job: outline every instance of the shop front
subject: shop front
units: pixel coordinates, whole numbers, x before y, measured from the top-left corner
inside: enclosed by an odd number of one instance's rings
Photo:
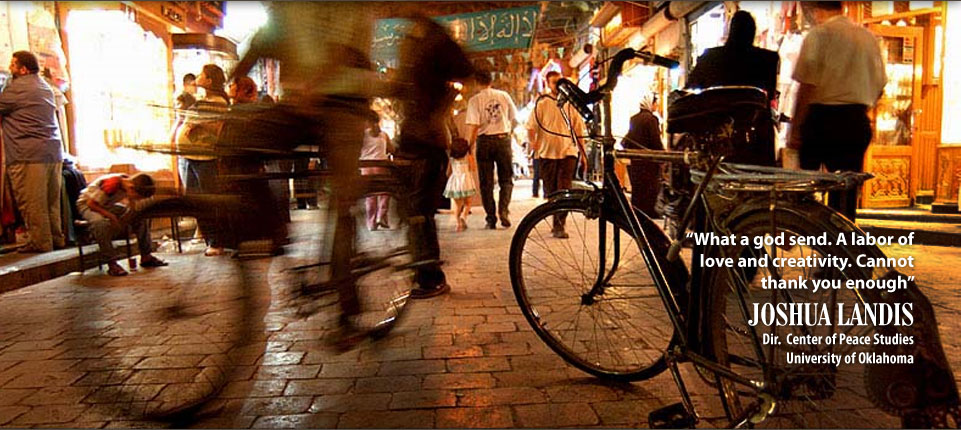
[[[867,27],[877,36],[883,56],[889,81],[872,114],[875,133],[863,166],[876,177],[865,183],[860,204],[865,208],[892,208],[934,203],[935,211],[944,203],[956,208],[961,164],[961,132],[950,134],[942,130],[954,130],[950,122],[942,124],[942,110],[956,104],[947,92],[953,81],[944,78],[955,61],[949,54],[951,30],[944,16],[961,6],[947,2],[845,2],[845,12],[852,20]],[[728,28],[728,20],[735,10],[742,9],[752,13],[757,23],[756,46],[777,51],[781,58],[778,88],[778,110],[791,117],[797,85],[791,77],[804,36],[815,23],[799,2],[743,1],[739,2],[698,2],[682,15],[668,13],[674,1],[654,12],[627,44],[631,47],[653,49],[659,54],[681,58],[683,68],[657,87],[669,91],[684,85],[684,77],[704,50],[723,44]],[[782,127],[777,142],[778,151],[784,147],[789,127]],[[635,108],[630,102],[618,102],[614,110]],[[661,15],[670,15],[678,22],[667,25]],[[954,90],[961,97],[961,87]]]
[[[74,121],[75,149],[78,162],[84,169],[103,170],[115,165],[131,164],[139,171],[159,171],[169,168],[169,156],[153,155],[141,152],[130,147],[143,143],[159,143],[169,138],[171,112],[163,107],[169,105],[171,84],[169,62],[169,47],[162,36],[144,28],[129,11],[119,8],[111,10],[88,10],[76,9],[67,11],[64,27],[68,37],[67,49],[70,55],[69,69],[72,75],[83,77],[74,82],[71,91]]]
[[[721,3],[718,2],[665,2],[659,9],[652,1],[645,5],[626,2],[606,2],[591,21],[591,25],[600,30],[600,50],[598,56],[599,61],[612,56],[621,49],[628,48],[646,51],[674,59],[684,59],[688,43],[687,17],[693,15],[703,15],[705,11]],[[666,101],[671,92],[683,87],[683,78],[689,66],[682,61],[680,69],[667,69],[634,61],[626,64],[616,87],[611,94],[610,126],[612,134],[619,141],[630,131],[630,119],[640,111],[642,100],[655,99],[654,112],[661,121],[661,132],[666,129],[663,120],[666,116]],[[615,166],[615,171],[623,184],[630,190],[630,183],[627,179],[626,164],[619,162]],[[665,133],[662,141],[668,141]]]
[[[875,175],[874,179],[865,184],[862,196],[862,208],[907,207],[920,203],[932,203],[937,186],[937,154],[941,139],[943,30],[943,8],[930,2],[890,2],[886,4],[873,4],[869,11],[863,3],[849,6],[878,38],[889,82],[874,110],[874,138],[865,159],[865,170]],[[899,3],[911,3],[904,7]]]
[[[862,208],[899,208],[931,203],[934,198],[937,180],[936,154],[940,141],[941,103],[941,59],[943,55],[943,2],[845,2],[845,14],[854,21],[867,27],[877,36],[889,81],[872,113],[874,136],[864,161],[864,170],[875,176],[864,185],[860,203]],[[801,2],[765,2],[743,1],[736,6],[752,13],[758,24],[757,46],[779,52],[781,59],[778,89],[780,93],[779,110],[792,117],[797,85],[792,78],[794,63],[805,35],[814,24],[812,17],[806,14]],[[783,148],[789,127],[782,127],[778,147]]]
[[[200,33],[208,37],[222,20],[222,5],[217,2],[200,2],[186,6],[170,2],[60,2],[56,5],[69,73],[81,77],[72,83],[68,96],[71,102],[67,113],[73,137],[71,150],[88,179],[107,172],[149,171],[163,187],[174,188],[177,182],[174,156],[142,151],[144,147],[162,147],[170,143],[174,113],[171,107],[179,87],[182,70],[193,64],[187,59],[176,59],[175,37],[188,33]],[[201,62],[199,55],[191,58]]]
[[[944,9],[944,42],[941,78],[943,97],[940,131],[941,135],[939,145],[937,149],[936,168],[935,202],[931,209],[947,212],[961,204],[961,142],[961,121],[955,120],[961,117],[961,79],[956,78],[961,75],[961,4],[954,2],[945,2]]]
[[[942,60],[944,56],[944,13],[948,2],[845,2],[845,14],[854,21],[867,27],[877,37],[889,82],[872,112],[874,135],[864,160],[864,170],[874,175],[862,188],[861,208],[903,208],[945,199],[944,195],[956,196],[957,187],[949,193],[950,186],[941,186],[939,155],[942,151],[941,126],[943,98]],[[778,85],[780,109],[790,117],[792,113],[797,85],[791,77],[803,37],[814,23],[801,6],[801,2],[739,2],[738,7],[752,13],[758,22],[758,46],[779,51],[781,58],[781,68]],[[782,146],[788,130],[782,130],[779,146]]]

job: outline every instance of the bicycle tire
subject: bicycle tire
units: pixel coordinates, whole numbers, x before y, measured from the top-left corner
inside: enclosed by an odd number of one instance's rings
[[[397,325],[405,313],[414,284],[415,265],[411,248],[407,206],[401,189],[391,175],[369,179],[365,184],[363,194],[352,209],[353,224],[348,226],[353,230],[354,243],[351,247],[351,276],[360,307],[360,313],[345,320],[353,331],[363,333],[373,338],[384,337]],[[386,199],[387,215],[386,226],[367,226],[367,212],[383,202],[376,199]]]
[[[798,278],[840,279],[842,287],[826,293],[800,289],[782,290],[760,288],[760,280],[775,273],[769,269],[708,269],[703,278],[710,282],[710,311],[706,341],[716,361],[741,376],[766,383],[766,394],[773,400],[774,409],[763,421],[750,424],[759,427],[819,428],[878,427],[887,428],[900,427],[898,417],[886,413],[869,387],[866,374],[869,366],[857,362],[834,367],[830,364],[804,365],[787,363],[787,353],[812,355],[830,353],[843,355],[871,351],[871,345],[806,345],[788,344],[788,334],[822,336],[842,333],[852,336],[873,336],[877,329],[871,326],[846,328],[835,326],[784,326],[757,324],[753,331],[748,324],[749,310],[755,305],[786,303],[821,303],[827,300],[832,322],[838,322],[837,303],[851,305],[859,301],[843,284],[847,279],[870,279],[877,276],[874,270],[852,264],[858,255],[883,256],[876,246],[838,245],[833,242],[839,234],[849,235],[857,229],[835,212],[817,203],[810,202],[791,208],[778,207],[774,214],[777,227],[773,235],[784,233],[788,242],[790,236],[820,236],[826,232],[830,244],[810,246],[810,253],[806,253],[803,246],[765,246],[764,253],[749,251],[754,245],[724,247],[713,254],[736,259],[743,256],[800,258],[817,255],[847,257],[852,266],[842,270],[830,269],[777,271],[783,280]],[[729,419],[748,414],[747,410],[756,406],[759,393],[718,377],[717,386],[721,400]],[[772,235],[771,213],[767,203],[727,225],[728,233],[739,237]],[[877,290],[860,290],[861,304],[882,303]],[[780,344],[763,343],[764,334],[780,336]],[[744,298],[744,304],[740,301],[737,289]],[[767,381],[765,375],[777,375]]]
[[[273,281],[288,284],[287,305],[297,309],[296,315],[302,319],[308,318],[326,329],[332,324],[340,326],[351,343],[365,337],[376,338],[383,337],[395,327],[405,313],[413,283],[414,262],[410,244],[409,210],[403,198],[403,190],[393,173],[381,173],[360,177],[358,197],[346,208],[345,218],[340,220],[333,203],[334,196],[328,192],[318,202],[318,210],[305,212],[296,228],[292,244],[281,258],[274,262],[277,267],[270,271]],[[385,196],[388,213],[384,225],[366,226],[367,199]],[[357,299],[354,304],[344,293],[352,295]]]
[[[245,263],[229,256],[205,257],[203,244],[178,254],[174,251],[155,252],[170,265],[157,268],[141,268],[124,277],[95,276],[82,278],[82,283],[94,293],[75,296],[68,306],[73,314],[75,327],[85,335],[63,344],[64,357],[84,358],[82,367],[86,374],[77,384],[96,387],[83,402],[95,405],[103,414],[115,419],[142,419],[175,421],[191,414],[217,395],[241,364],[251,366],[264,351],[256,343],[264,338],[256,336],[255,308],[250,289],[250,275]],[[189,217],[211,223],[224,222],[221,211],[192,198],[172,198],[159,201],[121,222],[128,225],[174,217]]]
[[[598,252],[598,232],[602,219],[591,205],[582,199],[552,201],[537,207],[520,222],[511,243],[510,272],[513,290],[525,317],[539,337],[556,353],[573,366],[600,378],[621,381],[634,381],[648,379],[664,371],[666,367],[664,354],[674,335],[672,325],[635,240],[630,234],[627,221],[620,217],[603,221],[609,233],[619,229],[622,238],[620,246],[622,255],[617,270],[606,279],[606,292],[589,305],[582,302],[582,295],[591,290],[599,271],[599,254],[592,258],[589,254]],[[578,318],[569,334],[552,330],[553,318],[548,317],[552,311],[563,310],[566,305],[579,310],[591,309],[589,319],[582,322],[592,325],[594,337],[586,339],[577,335],[582,321]],[[564,301],[559,310],[540,300],[558,294],[540,281],[542,276],[552,276],[574,287],[571,297],[556,297]],[[561,259],[554,255],[550,257],[557,263],[547,268],[536,268],[539,253],[551,251],[553,240],[574,263],[565,268],[560,265]],[[569,239],[546,238],[552,217],[558,214],[566,215]],[[662,259],[661,264],[672,285],[685,285],[686,270],[681,263],[669,266]],[[668,241],[649,219],[640,215],[649,239],[657,231],[664,240],[652,240],[653,245],[664,249],[655,250],[655,255],[666,255]],[[580,279],[573,281],[561,279],[566,269],[580,270]],[[613,236],[609,234],[605,266],[612,263]],[[607,345],[596,342],[598,333],[602,335]],[[584,266],[588,259],[593,265],[592,269]],[[619,327],[618,322],[625,322],[628,328]],[[615,308],[616,300],[621,300],[620,308]],[[602,334],[596,328],[604,325]]]

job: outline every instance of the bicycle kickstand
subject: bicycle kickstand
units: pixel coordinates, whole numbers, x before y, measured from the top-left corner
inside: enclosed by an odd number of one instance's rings
[[[669,369],[681,395],[682,401],[650,412],[649,417],[649,426],[652,428],[694,428],[699,420],[694,406],[680,372],[677,358],[682,355],[680,346],[676,346],[665,352],[665,358]]]

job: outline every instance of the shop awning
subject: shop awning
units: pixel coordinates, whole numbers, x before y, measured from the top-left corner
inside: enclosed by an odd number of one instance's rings
[[[210,34],[192,33],[184,33],[180,34],[171,34],[173,49],[200,49],[224,53],[236,58],[237,56],[237,47],[235,43],[225,38]]]

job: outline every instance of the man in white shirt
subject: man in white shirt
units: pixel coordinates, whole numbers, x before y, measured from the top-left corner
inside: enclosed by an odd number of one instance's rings
[[[512,161],[511,134],[516,118],[516,107],[509,94],[503,91],[491,88],[492,78],[490,72],[481,70],[475,75],[476,83],[484,88],[468,101],[466,122],[469,128],[469,142],[472,149],[476,148],[482,202],[486,213],[486,229],[495,229],[498,214],[503,227],[510,227],[509,208],[513,184],[512,179]],[[496,164],[499,187],[499,212],[493,197],[493,172]]]
[[[843,15],[842,2],[821,1],[812,3],[814,15],[819,25],[805,37],[792,78],[801,84],[797,94],[795,114],[788,147],[799,151],[801,169],[819,170],[823,164],[830,171],[862,171],[864,154],[872,137],[871,123],[866,113],[880,98],[887,80],[878,42],[873,34]],[[854,221],[857,207],[857,189],[829,193],[829,205]]]
[[[577,136],[586,136],[586,128],[584,122],[570,104],[565,105],[565,112],[561,111],[553,97],[545,97],[538,102],[526,125],[535,156],[540,160],[541,176],[544,182],[544,193],[545,197],[558,190],[571,188],[578,157],[580,153],[579,147],[583,150],[583,143],[580,138],[575,142],[570,138],[565,117],[565,113],[572,123]],[[552,228],[552,237],[564,239],[569,237],[565,230],[565,215],[558,215],[554,217]],[[557,82],[560,78],[560,73],[552,71],[545,76],[552,94],[557,94]]]

